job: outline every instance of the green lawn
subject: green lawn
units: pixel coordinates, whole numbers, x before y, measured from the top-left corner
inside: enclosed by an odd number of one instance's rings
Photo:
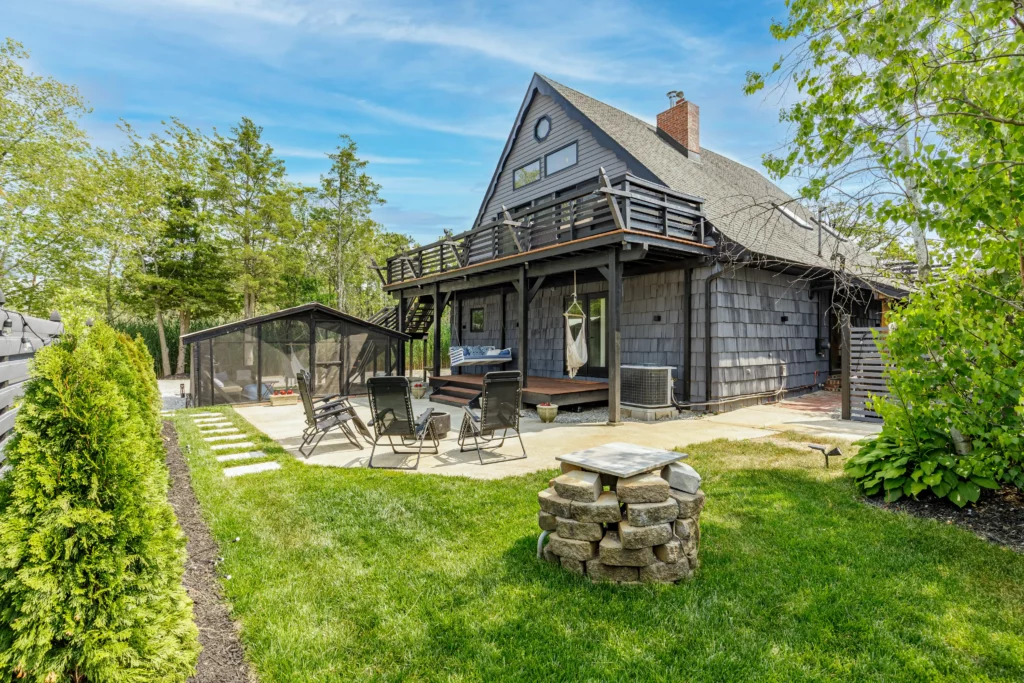
[[[243,628],[243,643],[263,683],[337,680],[708,681],[757,680],[1024,680],[1024,557],[986,543],[957,528],[879,510],[860,503],[837,467],[826,473],[819,453],[771,444],[716,442],[689,448],[692,464],[704,475],[707,503],[702,518],[701,568],[693,582],[672,586],[598,586],[535,560],[537,496],[552,472],[487,482],[422,475],[304,466],[275,449],[284,470],[228,480],[198,438],[190,420],[175,417],[183,443],[192,445],[193,484],[225,558],[226,593]]]

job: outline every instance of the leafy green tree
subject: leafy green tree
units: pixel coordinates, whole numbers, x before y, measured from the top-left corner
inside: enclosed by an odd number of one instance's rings
[[[86,136],[76,121],[89,111],[80,93],[73,87],[27,72],[22,63],[29,55],[20,44],[8,38],[0,47],[0,228],[0,285],[11,304],[35,313],[46,313],[46,304],[60,286],[82,287],[89,283],[88,254],[96,248],[83,216],[91,202],[86,161],[90,150]]]
[[[1023,486],[1024,436],[1024,325],[1024,115],[1024,5],[1018,2],[950,0],[881,2],[792,0],[788,20],[772,26],[773,35],[797,45],[765,74],[749,74],[747,90],[754,93],[770,82],[797,88],[799,100],[782,113],[794,130],[786,155],[767,157],[766,164],[776,176],[792,174],[805,178],[804,197],[845,202],[895,238],[909,228],[919,273],[906,305],[892,314],[894,329],[888,338],[892,401],[878,407],[887,418],[882,434],[850,468],[869,493],[883,487],[891,498],[930,490],[961,505],[978,500],[980,488],[998,481]]]
[[[183,683],[193,672],[199,649],[190,601],[182,585],[185,541],[167,499],[167,478],[159,420],[159,396],[149,354],[143,347],[99,321],[90,331],[73,324],[59,342],[38,353],[17,420],[15,436],[6,451],[12,468],[0,483],[0,666],[7,679],[51,683],[80,680],[95,683]]]
[[[259,301],[277,296],[283,272],[289,267],[297,221],[291,208],[297,191],[286,179],[286,169],[283,160],[275,156],[272,147],[261,140],[262,129],[246,117],[240,124],[231,130],[231,138],[215,134],[211,164],[214,207],[229,241],[230,256],[240,264],[239,288],[242,293],[244,317],[255,317]]]

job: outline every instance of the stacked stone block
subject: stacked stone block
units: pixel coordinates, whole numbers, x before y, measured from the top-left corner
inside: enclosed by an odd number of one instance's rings
[[[689,465],[676,462],[665,467],[659,472],[649,472],[622,479],[562,463],[562,475],[551,480],[549,488],[539,493],[538,526],[551,535],[543,550],[544,559],[574,573],[588,576],[593,582],[673,582],[690,578],[698,565],[699,519],[705,499],[699,474]]]

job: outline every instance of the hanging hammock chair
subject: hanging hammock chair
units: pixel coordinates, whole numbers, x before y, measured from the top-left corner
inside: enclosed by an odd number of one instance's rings
[[[580,368],[586,365],[588,359],[586,334],[585,325],[587,317],[585,312],[577,300],[575,271],[574,273],[574,287],[572,295],[572,302],[564,314],[566,321],[566,366],[570,379],[575,377]]]

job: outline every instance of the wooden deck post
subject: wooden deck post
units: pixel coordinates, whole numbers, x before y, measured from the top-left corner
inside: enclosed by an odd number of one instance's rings
[[[403,293],[399,292],[400,297],[397,309],[397,317],[396,328],[399,333],[405,333],[405,323],[407,311],[407,306],[406,299]],[[397,363],[400,376],[406,376],[406,342],[402,341],[399,345]]]
[[[441,319],[443,311],[444,302],[441,294],[439,282],[435,282],[433,294],[434,299],[432,332],[433,336],[432,362],[433,374],[438,377],[441,375]]]
[[[459,344],[463,344],[462,333],[462,306],[456,291],[451,294],[452,300],[452,313],[451,317],[453,334],[451,338],[453,344],[457,338]],[[451,374],[461,374],[461,368],[453,368],[451,370]]]
[[[528,335],[529,325],[528,317],[529,307],[529,290],[526,266],[521,266],[519,272],[519,277],[517,283],[519,310],[518,368],[522,376],[522,386],[526,389],[529,365],[528,358],[529,334]]]
[[[843,313],[840,318],[841,332],[842,373],[841,388],[841,396],[842,400],[841,411],[841,420],[851,420],[851,343],[851,323],[849,314]]]
[[[609,285],[606,333],[606,345],[608,356],[608,402],[609,408],[608,421],[611,425],[621,422],[620,400],[621,396],[621,375],[620,371],[621,353],[621,319],[622,297],[622,266],[618,246],[610,250],[606,276]]]

